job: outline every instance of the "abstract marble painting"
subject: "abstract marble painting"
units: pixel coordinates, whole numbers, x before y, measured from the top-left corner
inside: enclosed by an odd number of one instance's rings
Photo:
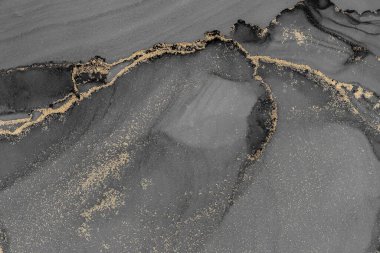
[[[248,0],[228,1],[172,0],[48,1],[3,0],[0,4],[0,252],[220,252],[295,253],[299,252],[377,253],[380,249],[380,0]]]

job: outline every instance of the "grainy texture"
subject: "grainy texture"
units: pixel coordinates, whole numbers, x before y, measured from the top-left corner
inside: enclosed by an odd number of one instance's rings
[[[380,249],[380,85],[380,46],[379,41],[380,31],[377,1],[322,0],[297,2],[293,1],[118,1],[74,1],[4,1],[0,3],[0,56],[1,60],[0,82],[0,253],[17,252],[311,252],[377,253]]]

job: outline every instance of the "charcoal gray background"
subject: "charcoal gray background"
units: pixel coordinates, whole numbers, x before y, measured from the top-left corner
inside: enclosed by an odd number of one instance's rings
[[[311,252],[378,252],[380,230],[380,188],[379,135],[369,130],[317,82],[288,69],[264,63],[258,70],[266,82],[271,85],[278,108],[278,124],[276,132],[259,161],[248,163],[247,158],[253,143],[263,140],[263,128],[264,90],[258,81],[252,78],[253,68],[236,49],[223,43],[213,43],[204,50],[187,56],[167,56],[142,64],[118,80],[115,85],[94,94],[61,116],[54,116],[17,138],[0,138],[0,252]],[[360,85],[380,95],[380,31],[379,0],[337,0],[333,1],[343,12],[324,1],[307,3],[307,9],[295,8],[296,0],[189,1],[152,1],[144,0],[122,1],[15,1],[0,1],[0,67],[5,69],[39,62],[86,61],[97,54],[111,62],[159,42],[177,42],[201,39],[205,31],[217,29],[238,41],[252,55],[266,55],[309,66],[337,80]],[[47,105],[70,90],[68,77],[42,79],[30,74],[12,96],[5,92],[1,102],[2,120],[9,107],[27,111],[33,108]],[[270,37],[257,41],[250,26],[234,25],[239,19],[262,28],[268,27]],[[379,111],[369,109],[365,101],[357,100],[364,116],[378,121]],[[0,89],[8,91],[15,79],[0,79]],[[367,48],[366,54],[353,54],[356,45]],[[94,175],[89,188],[83,183]],[[244,182],[239,182],[239,174],[244,171]]]

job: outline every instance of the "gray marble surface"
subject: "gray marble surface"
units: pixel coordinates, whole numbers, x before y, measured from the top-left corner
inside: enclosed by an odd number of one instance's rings
[[[380,1],[316,0],[298,2],[294,0],[182,1],[163,0],[99,1],[35,1],[0,1],[0,221],[0,252],[221,252],[294,253],[298,252],[375,253],[380,251],[380,26]]]

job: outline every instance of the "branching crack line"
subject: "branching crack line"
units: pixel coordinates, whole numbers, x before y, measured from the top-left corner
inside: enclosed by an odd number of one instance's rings
[[[270,85],[264,82],[262,77],[258,73],[258,68],[264,63],[274,65],[279,68],[288,68],[305,76],[309,79],[322,85],[326,88],[333,90],[337,100],[346,106],[352,114],[359,117],[372,130],[379,134],[380,130],[380,122],[370,122],[367,117],[361,114],[360,110],[352,100],[359,100],[363,99],[368,100],[372,99],[373,109],[378,115],[380,107],[380,101],[378,96],[371,91],[357,85],[337,81],[329,77],[320,71],[304,64],[299,64],[280,59],[262,55],[250,55],[246,49],[239,43],[223,35],[219,31],[205,32],[204,38],[193,42],[182,42],[174,44],[160,43],[155,45],[151,48],[144,50],[137,51],[130,56],[108,64],[104,59],[97,57],[84,64],[78,64],[73,67],[72,73],[73,91],[63,98],[52,103],[59,106],[55,108],[44,108],[34,110],[40,114],[36,117],[31,117],[9,121],[0,121],[0,126],[9,125],[20,125],[15,130],[3,129],[0,130],[0,136],[19,136],[31,127],[42,122],[48,117],[52,115],[63,114],[77,104],[86,99],[90,98],[92,94],[108,87],[113,86],[118,79],[142,63],[146,62],[164,55],[188,55],[203,50],[212,42],[219,42],[232,44],[252,65],[254,69],[254,77],[264,88],[267,94],[268,100],[272,103],[271,114],[271,120],[268,134],[261,146],[256,149],[254,153],[249,156],[249,160],[256,160],[260,158],[267,144],[275,133],[277,124],[277,106]],[[129,62],[129,64],[120,70],[111,80],[100,85],[94,86],[80,93],[78,87],[87,81],[77,82],[79,75],[86,74],[92,78],[98,79],[108,75],[111,68]]]

